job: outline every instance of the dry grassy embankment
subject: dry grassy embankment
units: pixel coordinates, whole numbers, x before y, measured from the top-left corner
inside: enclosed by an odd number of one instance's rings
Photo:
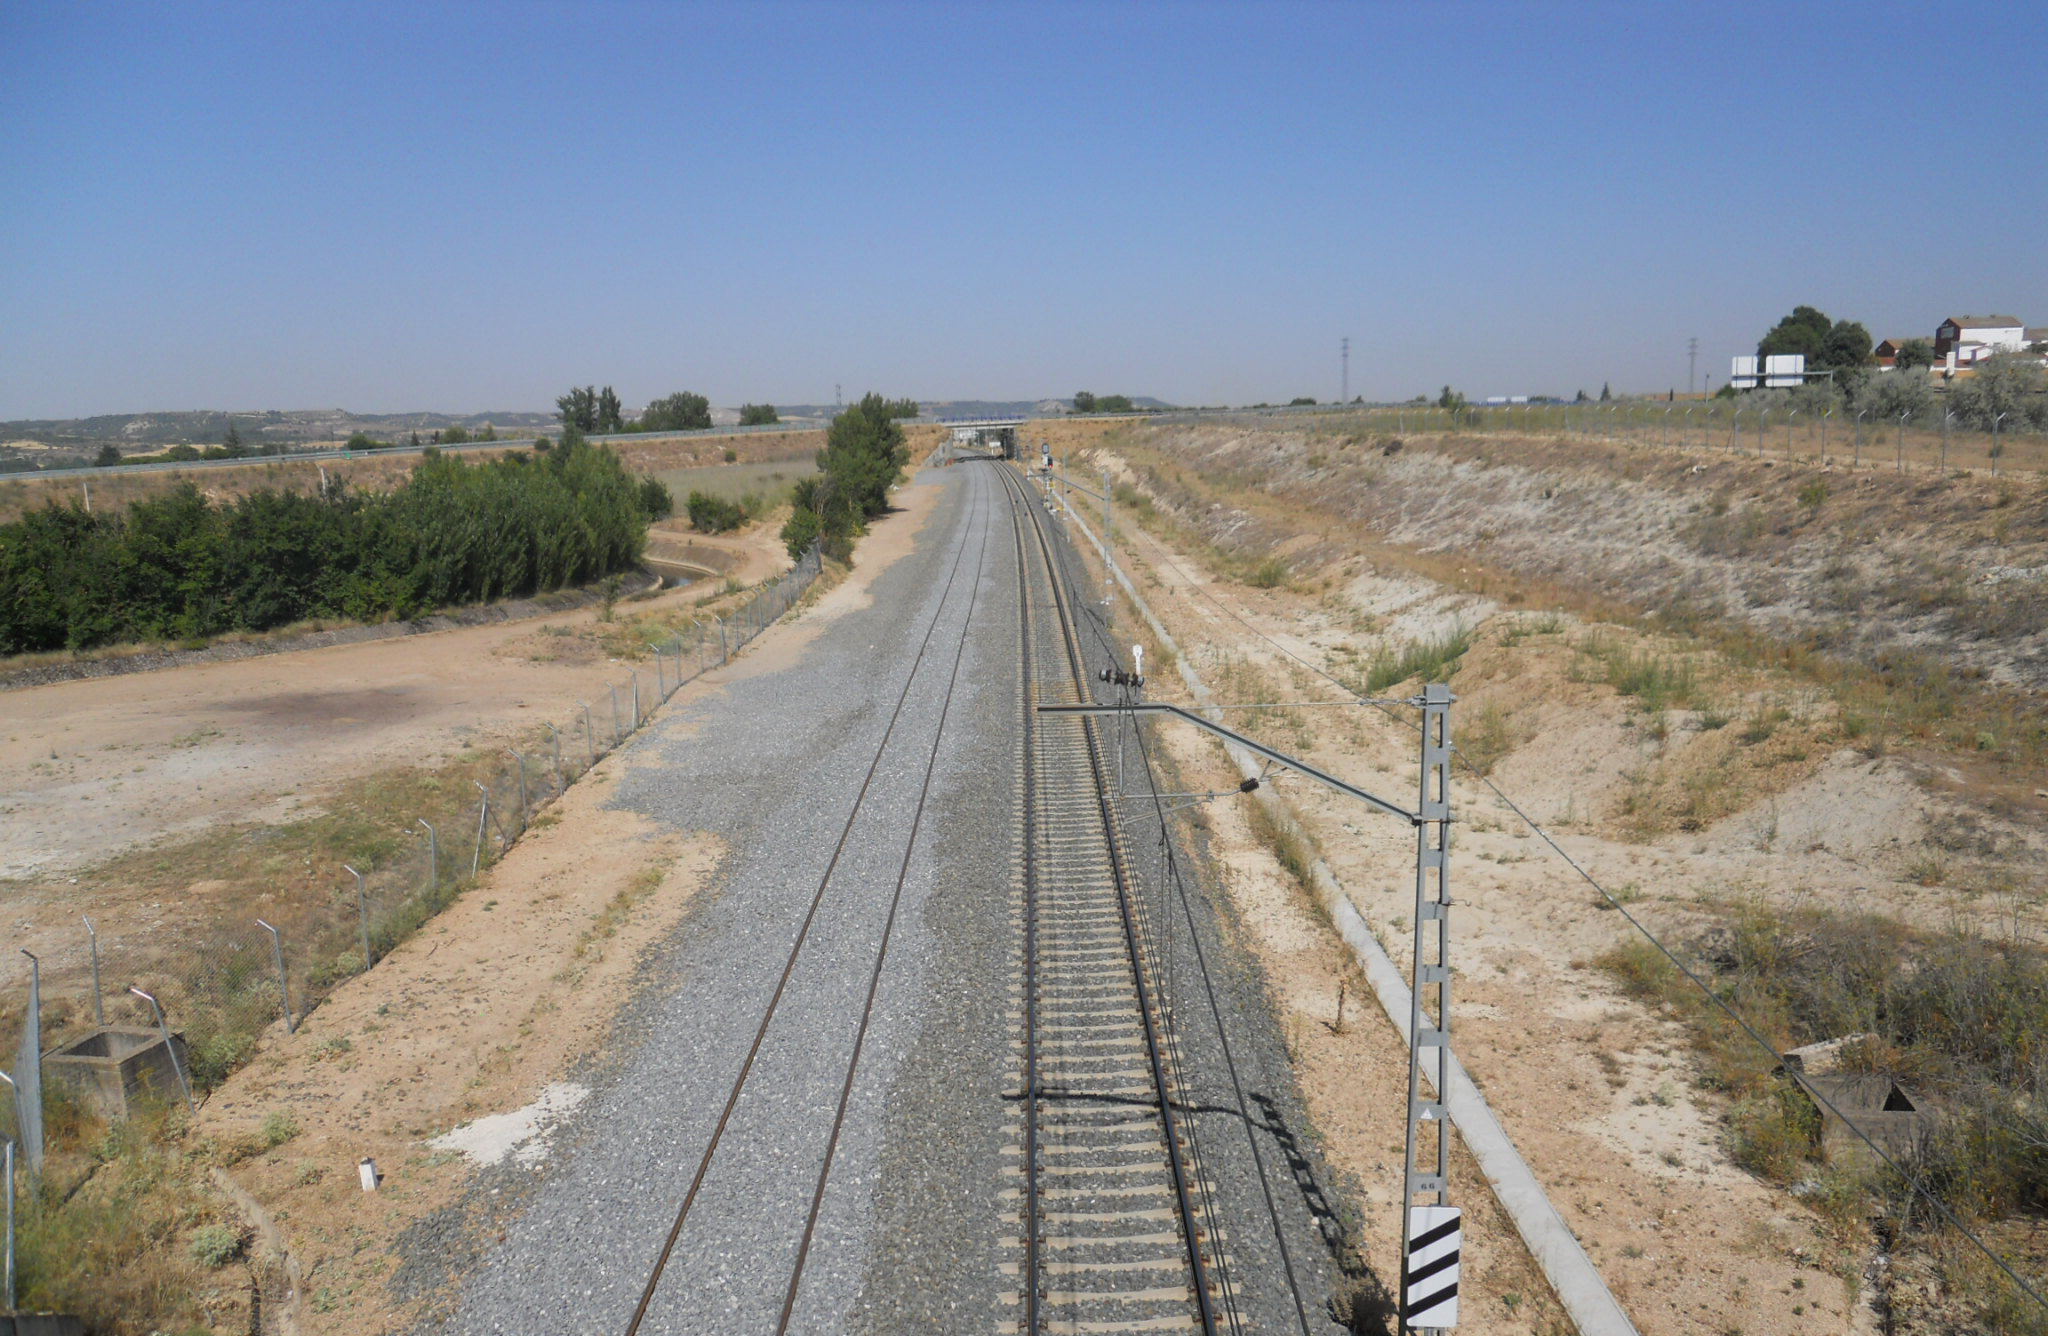
[[[1400,694],[1425,676],[1454,682],[1463,773],[1493,774],[1779,1049],[1852,1032],[1878,1036],[1856,1060],[1903,1080],[1937,1112],[1937,1130],[1913,1167],[2027,1274],[2048,1274],[2038,1236],[2048,1209],[2043,1100],[2048,1094],[2047,807],[2048,491],[2040,479],[1841,470],[1580,440],[1369,437],[1277,425],[1152,425],[1119,431],[1086,465],[1112,467],[1123,517],[1187,555],[1130,535],[1149,596],[1180,601],[1182,645],[1231,699],[1271,700],[1329,695],[1286,650],[1363,694]],[[1647,1332],[1688,1307],[1734,1327],[1817,1302],[1815,1268],[1843,1287],[1828,1311],[1865,1310],[1903,1332],[2038,1331],[2040,1316],[1885,1178],[1827,1158],[1812,1111],[1773,1075],[1774,1057],[1742,1038],[1575,877],[1547,872],[1520,822],[1468,779],[1460,787],[1462,1048],[1545,1181],[1601,1187],[1563,1207]],[[1412,775],[1412,744],[1315,711],[1264,711],[1244,725],[1345,774]],[[1378,899],[1372,830],[1306,795],[1309,828],[1376,930],[1401,933],[1400,898]],[[1756,1220],[1757,1238],[1654,1265],[1662,1239],[1642,1219]],[[1783,1265],[1782,1300],[1721,1278],[1731,1265],[1763,1285]],[[1600,1198],[1631,1201],[1631,1219],[1608,1219]]]

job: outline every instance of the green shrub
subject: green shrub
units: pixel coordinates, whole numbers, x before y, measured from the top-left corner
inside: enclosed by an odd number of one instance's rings
[[[272,1148],[285,1144],[299,1135],[301,1129],[288,1111],[274,1110],[264,1116],[260,1129],[260,1136],[266,1146]]]
[[[736,529],[747,521],[749,515],[740,504],[693,490],[686,501],[686,510],[693,528],[706,533],[719,533]]]
[[[647,476],[639,483],[639,502],[642,513],[651,521],[667,518],[674,510],[673,498],[668,488],[659,478]]]
[[[1470,631],[1460,624],[1442,636],[1407,642],[1397,651],[1382,649],[1376,653],[1368,666],[1363,695],[1375,695],[1388,688],[1414,678],[1426,681],[1446,681],[1455,671],[1459,660],[1471,645]]]
[[[477,464],[433,450],[424,453],[406,482],[387,494],[358,494],[334,485],[315,495],[265,490],[217,504],[190,482],[120,512],[51,504],[0,528],[0,654],[83,648],[117,642],[180,641],[313,619],[410,617],[434,608],[556,589],[632,566],[644,547],[646,526],[639,487],[609,451],[567,441],[544,456],[520,454]]]
[[[203,1226],[195,1231],[189,1246],[192,1256],[203,1264],[217,1268],[224,1266],[239,1256],[243,1248],[243,1239],[239,1232],[225,1225],[214,1224]]]
[[[1279,587],[1287,583],[1291,572],[1285,560],[1277,556],[1268,556],[1254,563],[1245,578],[1245,583],[1254,588],[1269,589]]]

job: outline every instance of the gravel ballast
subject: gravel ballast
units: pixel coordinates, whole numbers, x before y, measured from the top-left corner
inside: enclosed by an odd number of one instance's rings
[[[731,848],[720,878],[671,939],[649,954],[644,985],[623,1013],[595,1092],[557,1133],[557,1150],[519,1186],[525,1207],[483,1251],[438,1332],[625,1331],[844,831],[843,851],[640,1329],[652,1333],[770,1332],[777,1328],[899,875],[903,889],[858,1068],[789,1324],[802,1332],[991,1331],[1017,1317],[998,1244],[1018,1228],[1000,1153],[1017,1110],[1003,1095],[1011,1053],[1006,1009],[1016,966],[1011,856],[1017,837],[1017,577],[1010,511],[991,465],[922,472],[909,485],[945,489],[915,546],[874,580],[871,604],[830,621],[790,667],[747,677],[666,712],[635,742],[614,801],[677,831],[714,830]],[[1336,1331],[1323,1312],[1337,1273],[1312,1203],[1328,1201],[1256,974],[1209,922],[1203,926],[1211,968],[1226,973],[1222,1003],[1267,1147],[1269,1172],[1313,1332]],[[1235,1114],[1210,1113],[1201,1134],[1254,1330],[1300,1330],[1273,1253],[1269,1215]],[[1201,1078],[1199,1104],[1214,1111],[1236,1099],[1225,1080]],[[1185,1041],[1192,1066],[1212,1063],[1217,1044],[1191,1032]],[[873,780],[857,812],[853,805],[872,762]],[[929,797],[911,843],[930,761]]]

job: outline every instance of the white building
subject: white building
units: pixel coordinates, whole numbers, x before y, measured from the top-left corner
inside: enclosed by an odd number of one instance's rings
[[[1951,368],[1971,365],[1997,352],[2025,350],[2028,343],[2026,327],[2016,317],[2004,315],[1950,317],[1937,328],[1934,344],[1935,359]]]

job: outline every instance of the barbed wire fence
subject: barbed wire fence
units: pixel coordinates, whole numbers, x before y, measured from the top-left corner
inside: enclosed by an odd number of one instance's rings
[[[293,1030],[341,985],[375,966],[499,861],[569,787],[645,726],[654,710],[684,684],[725,663],[796,604],[822,571],[816,545],[789,571],[756,587],[732,609],[647,642],[652,664],[629,665],[623,678],[607,677],[570,718],[529,728],[494,753],[479,753],[452,783],[443,775],[409,824],[362,837],[359,850],[338,850],[339,876],[325,876],[325,860],[279,874],[255,914],[191,915],[190,906],[82,919],[76,937],[40,954],[17,1050],[4,1074],[15,1082],[16,1097],[0,1107],[0,1127],[24,1143],[39,1131],[44,1102],[41,1086],[53,1060],[116,1058],[163,1038],[150,1000],[160,1006],[178,1081],[151,1093],[178,1102],[184,1086],[201,1099],[255,1054],[264,1031],[280,1021]],[[261,844],[275,835],[259,829],[247,837]],[[58,1083],[75,1070],[59,1065]]]

